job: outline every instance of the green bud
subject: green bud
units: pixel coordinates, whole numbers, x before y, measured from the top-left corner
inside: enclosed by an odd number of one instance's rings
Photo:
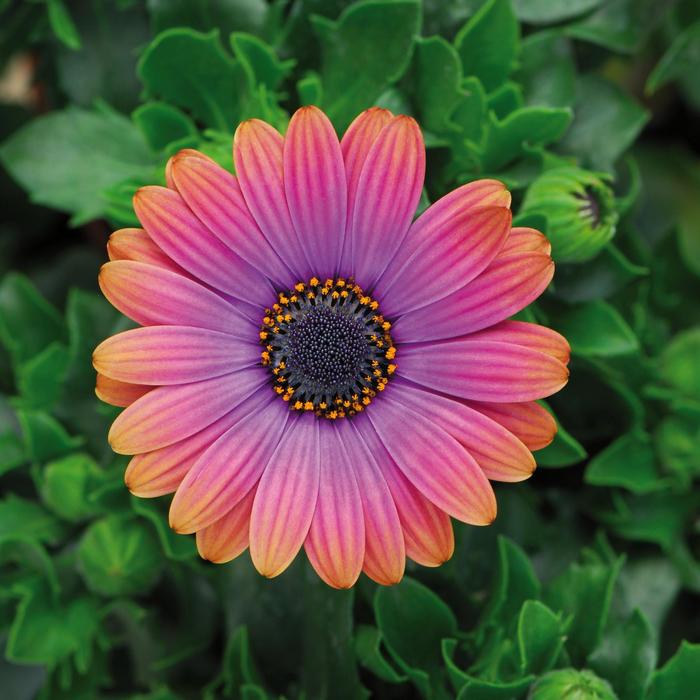
[[[545,216],[548,225],[546,233],[552,245],[552,257],[558,262],[583,262],[595,256],[614,235],[617,219],[613,194],[605,174],[595,173],[571,166],[561,167],[546,171],[531,184],[526,194],[522,207],[522,214]]]
[[[528,696],[528,700],[617,700],[617,696],[609,683],[588,670],[563,669],[550,672],[542,676],[531,686]]]

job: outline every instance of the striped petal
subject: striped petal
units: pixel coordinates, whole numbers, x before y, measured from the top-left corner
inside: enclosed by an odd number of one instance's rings
[[[417,412],[401,404],[388,395],[383,395],[380,403],[367,415],[392,458],[403,473],[417,489],[438,507],[459,520],[474,525],[488,525],[496,518],[496,500],[490,484],[476,462],[462,446],[444,430]]]
[[[284,143],[283,155],[284,186],[290,214],[300,245],[312,253],[315,275],[323,279],[337,274],[345,235],[347,198],[346,176],[340,144],[332,125],[324,113],[316,107],[309,106],[298,109],[291,119]]]
[[[235,132],[233,149],[235,167],[241,189],[248,208],[272,247],[291,269],[297,280],[309,280],[314,272],[299,244],[290,215],[284,190],[283,173],[283,137],[272,127],[259,119],[250,119],[240,124]]]
[[[376,460],[353,425],[353,421],[341,421],[335,424],[338,428],[345,451],[354,470],[360,487],[365,526],[365,553],[363,571],[373,580],[382,585],[393,585],[402,579],[405,567],[405,547],[404,538],[398,513],[386,481]]]
[[[137,454],[157,449],[174,443],[196,433],[208,426],[260,388],[268,379],[268,372],[261,368],[249,368],[224,376],[184,385],[157,387],[125,409],[112,424],[108,437],[112,449],[119,454]]]
[[[367,448],[375,458],[390,491],[397,510],[402,528],[407,556],[423,566],[438,566],[451,558],[454,550],[454,536],[449,516],[423,496],[402,473],[387,451],[366,415],[353,418],[353,423]]]
[[[244,417],[267,403],[269,399],[267,392],[259,391],[251,396],[207,427],[191,436],[168,446],[134,456],[129,463],[125,475],[125,483],[133,494],[142,497],[155,497],[176,491],[185,476],[205,451],[227,431]]]
[[[511,231],[501,251],[501,255],[506,255],[514,253],[529,252],[538,252],[547,255],[551,255],[551,245],[545,235],[535,229],[523,227],[514,227]]]
[[[170,257],[186,270],[207,284],[233,297],[253,304],[268,305],[274,295],[273,289],[263,275],[215,237],[193,213],[177,192],[164,187],[148,186],[138,190],[134,197],[134,209],[139,219],[150,236]]]
[[[105,264],[101,269],[98,281],[105,297],[121,312],[141,325],[173,325],[190,326],[225,332],[253,339],[258,331],[248,320],[218,295],[195,282],[167,270],[146,263],[122,260]]]
[[[180,274],[187,274],[182,268],[164,253],[148,235],[144,229],[134,228],[124,228],[112,233],[107,243],[108,256],[110,260],[130,260],[143,262],[158,266]]]
[[[429,281],[433,286],[438,285],[439,298],[464,285],[485,269],[503,245],[509,230],[507,213],[511,197],[503,184],[494,180],[480,180],[460,187],[431,205],[413,224],[397,252],[384,271],[374,291],[375,295],[382,299],[382,310],[388,316],[424,305],[435,299],[424,299],[420,294],[420,287],[426,280],[416,281],[416,275],[427,268],[421,264],[421,257],[428,254],[435,258],[433,247],[438,246],[449,259],[441,261],[441,269],[449,273],[443,281],[443,272],[435,272]],[[459,275],[452,270],[453,265],[459,267]],[[479,221],[473,221],[475,214],[479,216]]]
[[[402,346],[398,355],[399,373],[405,378],[427,387],[454,396],[481,401],[506,402],[521,402],[543,398],[556,392],[564,386],[568,379],[568,371],[563,363],[555,358],[533,349],[509,343],[472,339],[468,337],[434,344],[411,344]]]
[[[554,264],[548,255],[534,252],[524,252],[504,256],[500,255],[482,273],[469,283],[446,297],[421,308],[407,313],[395,322],[392,329],[392,336],[396,342],[419,342],[457,337],[480,330],[499,322],[518,312],[539,297],[549,284],[554,273]]]
[[[497,422],[465,404],[410,385],[398,377],[386,391],[401,404],[419,411],[431,421],[446,431],[460,443],[477,462],[486,476],[492,480],[513,482],[523,480],[530,477],[535,468],[535,461],[527,447],[517,438]]]
[[[288,408],[271,392],[267,393],[267,402],[246,415],[229,429],[200,456],[179,487],[171,505],[169,517],[171,527],[179,533],[191,533],[206,527],[220,518],[244,496],[258,482],[284,431],[289,413]]]
[[[252,510],[250,532],[250,549],[253,562],[258,571],[265,576],[274,577],[286,569],[300,549],[308,533],[315,509],[318,492],[320,461],[318,418],[310,414],[294,415],[289,421],[294,423],[289,426],[267,466],[259,484]]]
[[[237,558],[249,545],[249,533],[250,517],[255,496],[256,489],[252,488],[226,515],[210,525],[196,533],[196,543],[198,551],[201,557],[215,563],[225,563]]]
[[[374,286],[388,263],[402,244],[414,215],[422,191],[425,168],[425,149],[420,129],[412,117],[396,116],[382,129],[366,156],[357,185],[353,210],[350,214],[349,239],[351,266],[358,283],[370,290]]]
[[[311,564],[321,578],[333,588],[349,588],[355,583],[362,569],[365,549],[365,527],[361,494],[352,462],[345,451],[335,426],[331,423],[319,425],[320,451],[320,467],[318,493],[315,509],[305,544],[305,550]]]
[[[551,443],[557,431],[556,422],[551,414],[542,406],[535,402],[515,403],[488,403],[472,401],[466,401],[468,405],[499,423],[521,440],[532,451],[542,449]]]
[[[173,174],[173,166],[176,158],[190,157],[199,159],[210,162],[214,162],[210,157],[195,149],[186,148],[179,151],[174,156],[170,157],[166,163],[165,174],[166,183],[167,187],[174,190],[178,190]]]
[[[450,222],[440,231],[432,231],[424,239],[426,245],[417,247],[415,255],[407,260],[399,275],[398,283],[387,290],[380,288],[375,292],[382,300],[382,310],[386,315],[395,316],[426,306],[451,294],[469,282],[485,269],[497,254],[510,228],[511,214],[508,209],[501,207],[483,207],[468,211],[465,215]]]
[[[126,407],[150,391],[154,387],[128,383],[115,380],[98,373],[96,380],[95,392],[98,398],[106,403],[120,407]]]
[[[178,191],[192,211],[214,234],[221,241],[244,260],[283,288],[288,288],[297,281],[265,237],[249,211],[237,180],[232,174],[214,162],[207,159],[179,155],[173,160],[172,172]]]
[[[473,334],[469,337],[474,339],[515,344],[541,352],[557,359],[566,365],[570,358],[570,347],[568,342],[560,333],[541,325],[527,322],[507,320]]]
[[[93,353],[93,365],[98,372],[113,379],[136,384],[157,385],[184,384],[224,375],[259,363],[259,347],[242,341],[230,335],[205,329],[179,326],[152,326],[129,330],[112,336],[101,343]]]
[[[362,168],[373,144],[381,131],[392,119],[393,115],[389,110],[377,107],[373,107],[363,112],[355,118],[346,131],[341,141],[341,147],[345,168],[347,187],[347,231],[351,229],[357,191]],[[351,262],[350,238],[349,234],[344,247],[341,268],[341,274],[345,274],[352,269]]]

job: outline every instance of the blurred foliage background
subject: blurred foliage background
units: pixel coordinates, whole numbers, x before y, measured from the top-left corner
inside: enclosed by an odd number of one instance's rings
[[[135,700],[299,698],[341,700],[345,698],[691,700],[700,689],[700,493],[694,487],[700,471],[700,5],[697,0],[276,0],[0,0],[0,585],[0,693],[5,700],[129,698]],[[550,402],[562,428],[554,443],[536,455],[540,468],[528,483],[498,486],[499,519],[486,530],[458,525],[454,560],[434,571],[410,566],[403,584],[382,590],[364,578],[353,591],[331,591],[300,561],[276,581],[259,578],[247,556],[221,567],[199,561],[192,539],[167,530],[167,499],[132,499],[121,482],[126,460],[110,453],[104,435],[116,411],[95,400],[90,355],[95,344],[127,323],[95,291],[109,231],[135,223],[130,197],[141,184],[163,183],[165,160],[182,147],[196,147],[231,169],[231,138],[238,121],[256,115],[284,129],[290,112],[305,102],[321,105],[341,132],[357,112],[376,103],[418,118],[429,150],[425,205],[455,186],[488,174],[512,187],[517,222],[538,227],[551,237],[559,269],[550,291],[522,315],[562,330],[573,345],[571,384]]]

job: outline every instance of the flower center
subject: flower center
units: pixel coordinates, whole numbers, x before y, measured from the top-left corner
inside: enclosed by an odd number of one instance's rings
[[[297,283],[293,289],[278,293],[278,302],[265,311],[260,333],[262,364],[271,368],[275,392],[295,410],[314,411],[317,416],[333,419],[354,415],[363,410],[385,386],[396,368],[394,361],[396,353],[389,331],[391,324],[378,313],[379,305],[350,278],[327,279],[323,284],[315,277],[307,283]]]

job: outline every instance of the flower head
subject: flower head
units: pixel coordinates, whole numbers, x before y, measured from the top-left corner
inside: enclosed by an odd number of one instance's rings
[[[99,274],[102,291],[117,308],[143,326],[109,338],[94,351],[98,396],[124,409],[108,435],[114,451],[133,456],[125,476],[130,491],[145,498],[175,492],[170,511],[170,525],[180,533],[196,533],[200,555],[215,562],[229,561],[248,548],[259,572],[273,577],[285,569],[303,546],[317,573],[333,587],[350,587],[362,571],[382,585],[401,580],[406,556],[428,567],[447,561],[454,549],[450,516],[474,525],[488,525],[496,517],[496,501],[489,480],[520,481],[536,467],[531,452],[552,440],[555,422],[535,401],[560,389],[567,381],[568,344],[560,335],[539,325],[506,320],[542,293],[554,273],[548,241],[534,229],[511,228],[510,195],[499,181],[471,182],[446,195],[413,221],[423,184],[425,157],[420,129],[413,119],[375,108],[359,115],[339,142],[327,116],[313,106],[295,112],[285,138],[262,120],[241,123],[233,140],[236,177],[196,151],[182,151],[167,164],[167,187],[145,187],[135,195],[135,210],[144,228],[116,231],[109,240],[110,260]]]
[[[536,214],[544,216],[547,221],[547,232],[553,248],[552,257],[558,262],[585,262],[598,254],[614,235],[617,223],[617,216],[613,193],[607,181],[608,175],[595,173],[572,166],[565,166],[546,171],[534,181],[528,190],[522,208],[524,214]]]

